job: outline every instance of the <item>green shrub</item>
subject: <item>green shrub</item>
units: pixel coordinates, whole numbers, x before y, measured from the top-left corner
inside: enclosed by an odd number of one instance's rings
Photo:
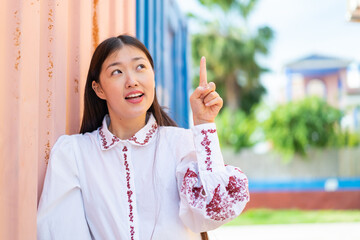
[[[237,152],[244,148],[252,147],[257,141],[253,137],[256,129],[259,125],[253,115],[246,115],[243,111],[239,111],[233,112],[227,108],[224,108],[217,117],[216,120],[217,125],[220,126],[218,130],[219,141],[222,146],[227,146],[232,148]]]
[[[338,147],[356,147],[360,145],[360,132],[350,132],[348,129],[344,130],[343,130],[339,128],[337,131],[335,138],[333,140],[332,145]]]
[[[339,125],[342,115],[341,111],[329,105],[324,101],[315,97],[311,97],[299,101],[291,102],[277,107],[271,114],[268,120],[265,121],[263,125],[266,138],[272,142],[274,149],[281,153],[286,159],[290,159],[295,154],[306,155],[306,151],[308,147],[324,147],[333,146],[338,142],[337,138]]]
[[[270,141],[275,151],[280,153],[285,161],[290,160],[295,153],[305,157],[309,148],[334,148],[355,147],[360,146],[360,132],[352,132],[347,129],[341,129],[340,122],[342,115],[341,111],[331,106],[321,99],[315,97],[311,97],[298,101],[290,102],[286,104],[278,106],[275,109],[271,110],[263,104],[256,107],[248,114],[240,110],[234,112],[225,107],[215,120],[218,126],[218,134],[221,145],[232,148],[237,152],[245,148],[249,148],[260,142],[266,141]]]

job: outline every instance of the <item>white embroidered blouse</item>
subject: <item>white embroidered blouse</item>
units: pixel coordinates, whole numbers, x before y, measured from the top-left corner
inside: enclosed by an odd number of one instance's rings
[[[38,210],[37,226],[38,240],[81,240],[94,239],[98,240],[129,239],[183,240],[188,239],[200,239],[200,232],[212,230],[229,221],[240,214],[249,200],[248,183],[247,178],[240,169],[230,166],[225,166],[220,150],[215,124],[210,123],[196,126],[191,129],[184,129],[176,127],[158,127],[154,117],[151,115],[146,125],[129,140],[120,140],[107,129],[110,119],[106,115],[102,127],[91,133],[60,137],[52,149]]]

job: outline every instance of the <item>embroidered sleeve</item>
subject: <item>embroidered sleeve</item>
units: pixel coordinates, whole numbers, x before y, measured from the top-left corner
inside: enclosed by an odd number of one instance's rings
[[[204,124],[193,127],[192,131],[193,135],[193,146],[187,146],[190,150],[178,165],[177,170],[177,178],[180,197],[180,216],[184,223],[191,229],[196,232],[208,231],[216,228],[238,216],[242,211],[249,200],[248,181],[244,173],[238,168],[231,166],[225,166],[220,149],[215,124]]]
[[[78,176],[78,172],[71,140],[70,136],[63,136],[58,139],[51,152],[49,164],[47,170],[42,193],[38,209],[37,218],[37,240],[58,239],[69,239],[92,240],[85,216],[80,186]]]

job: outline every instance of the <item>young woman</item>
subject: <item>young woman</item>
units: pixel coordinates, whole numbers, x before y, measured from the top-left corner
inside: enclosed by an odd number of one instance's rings
[[[216,91],[214,83],[207,83],[205,58],[201,58],[199,86],[190,97],[193,114],[194,127],[190,129],[178,128],[173,120],[161,109],[156,98],[153,60],[143,44],[131,36],[121,35],[106,40],[97,47],[92,58],[85,88],[84,112],[80,134],[60,137],[57,141],[52,150],[38,211],[38,239],[84,240],[89,239],[145,239],[166,240],[207,239],[206,231],[214,229],[236,217],[241,213],[249,199],[247,178],[240,169],[225,165],[221,154],[214,121],[222,105],[222,100]]]

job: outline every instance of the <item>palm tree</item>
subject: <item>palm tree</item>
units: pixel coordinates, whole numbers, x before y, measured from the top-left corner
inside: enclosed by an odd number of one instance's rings
[[[249,112],[252,105],[260,101],[261,95],[266,92],[259,80],[260,74],[267,70],[259,65],[256,58],[258,54],[267,55],[270,41],[273,37],[273,32],[270,28],[266,26],[258,28],[253,34],[248,27],[247,20],[249,15],[254,8],[257,0],[250,0],[246,1],[236,0],[200,0],[200,2],[209,8],[217,9],[218,14],[218,18],[212,21],[207,21],[198,16],[194,17],[205,26],[205,30],[197,34],[192,35],[192,54],[194,59],[198,59],[203,55],[207,56],[207,64],[209,81],[213,81],[217,84],[218,90],[225,98],[225,103],[230,109],[235,110],[241,107],[244,111]]]

